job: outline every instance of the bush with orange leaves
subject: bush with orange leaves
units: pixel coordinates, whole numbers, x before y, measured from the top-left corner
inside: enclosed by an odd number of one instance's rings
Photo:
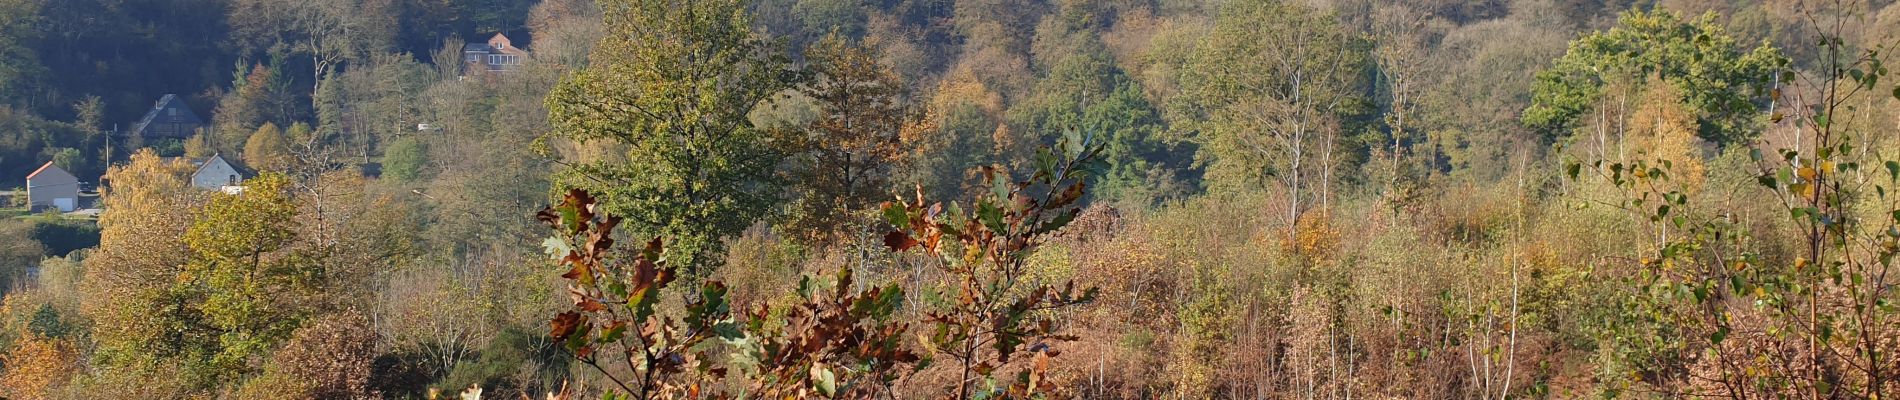
[[[839,275],[835,292],[817,293],[805,284],[801,302],[776,310],[764,307],[734,316],[724,283],[706,280],[687,300],[677,316],[659,307],[660,298],[679,275],[663,256],[666,249],[657,238],[636,251],[617,250],[614,232],[621,218],[599,213],[595,197],[577,188],[569,192],[563,202],[536,215],[556,233],[542,244],[565,271],[571,307],[551,317],[549,335],[576,359],[612,383],[606,399],[725,398],[753,395],[804,398],[863,398],[889,391],[890,384],[908,372],[901,367],[916,363],[920,358],[900,344],[907,325],[890,317],[903,301],[902,290],[894,286],[855,292],[849,268]],[[745,383],[729,394],[724,380],[733,375]],[[774,315],[784,315],[786,324],[777,327],[766,323]],[[730,346],[723,352],[716,347],[722,343]]]
[[[19,339],[0,361],[5,366],[4,373],[0,375],[0,397],[5,397],[26,400],[47,398],[51,390],[63,384],[78,371],[77,356],[71,345],[59,340],[30,334]]]
[[[0,353],[0,398],[29,399],[43,399],[52,396],[54,391],[68,382],[79,370],[77,351],[69,340],[59,337],[62,329],[48,327],[47,316],[51,309],[36,292],[8,293],[0,307],[0,315],[26,319],[19,321],[0,321],[0,328],[9,330],[0,334],[0,339],[13,338],[11,346]]]
[[[959,377],[954,384],[956,398],[1026,398],[1050,396],[1059,389],[1047,377],[1057,343],[1071,341],[1076,337],[1061,332],[1061,320],[1052,314],[1094,300],[1096,289],[1077,289],[1073,281],[1058,285],[1033,281],[1030,256],[1059,230],[1079,217],[1088,174],[1103,168],[1099,138],[1071,129],[1053,147],[1042,149],[1034,159],[1034,172],[1028,180],[1014,181],[1006,170],[986,168],[986,182],[991,189],[989,195],[976,201],[967,215],[958,204],[928,203],[920,187],[914,200],[884,205],[885,220],[898,229],[885,236],[885,244],[896,252],[916,250],[947,277],[938,289],[947,304],[924,310],[924,323],[932,327],[924,340],[931,353],[949,358]],[[1014,379],[996,380],[998,371],[1017,370]]]

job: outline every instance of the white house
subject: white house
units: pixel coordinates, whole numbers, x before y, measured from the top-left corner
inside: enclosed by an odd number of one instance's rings
[[[78,206],[79,183],[76,177],[68,172],[56,166],[52,162],[48,162],[26,177],[29,202],[31,208],[38,209],[44,207],[50,207],[55,208],[62,212],[70,212],[75,210]]]
[[[230,192],[238,189],[246,174],[242,168],[228,161],[219,154],[215,154],[209,158],[202,161],[193,161],[199,167],[191,176],[191,182],[193,186],[207,190],[216,190]]]

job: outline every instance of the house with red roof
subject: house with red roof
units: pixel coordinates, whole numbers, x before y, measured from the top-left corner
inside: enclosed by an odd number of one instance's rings
[[[529,53],[513,45],[512,41],[503,34],[498,33],[483,43],[468,43],[463,48],[465,66],[464,76],[472,75],[476,71],[498,73],[516,70],[530,57]]]
[[[27,191],[30,207],[35,210],[50,208],[56,209],[62,212],[71,212],[78,208],[78,201],[80,184],[76,177],[70,173],[56,166],[52,162],[48,162],[26,177],[27,185]]]

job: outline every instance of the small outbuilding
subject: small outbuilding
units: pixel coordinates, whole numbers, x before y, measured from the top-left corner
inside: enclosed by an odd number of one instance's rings
[[[70,173],[58,167],[51,162],[47,163],[26,177],[30,208],[37,210],[48,208],[56,209],[62,212],[71,212],[78,208],[78,201],[80,184],[76,177]]]

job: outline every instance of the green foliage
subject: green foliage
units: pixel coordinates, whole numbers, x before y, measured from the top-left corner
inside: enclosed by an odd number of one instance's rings
[[[225,68],[237,58],[228,47],[225,2],[165,2],[129,3],[107,0],[82,0],[62,1],[30,0],[9,3],[37,4],[37,13],[23,10],[3,10],[0,14],[30,21],[31,36],[10,37],[0,32],[1,49],[19,44],[28,52],[0,55],[6,65],[19,60],[41,65],[43,73],[32,76],[26,93],[35,97],[35,110],[50,118],[63,119],[71,115],[67,106],[94,95],[104,102],[103,119],[90,129],[109,129],[115,124],[126,128],[164,94],[183,95],[202,116],[211,109],[202,99],[189,97],[228,82]],[[22,104],[1,99],[0,103]]]
[[[62,257],[78,250],[92,248],[98,245],[100,241],[100,234],[99,229],[92,221],[80,220],[61,219],[50,221],[36,221],[32,233],[32,239],[44,246],[48,255]]]
[[[412,182],[421,177],[422,171],[428,160],[427,147],[419,140],[412,138],[406,138],[393,141],[384,152],[382,176],[398,182]]]
[[[163,157],[178,157],[186,155],[185,142],[174,139],[161,139],[145,143],[156,153]]]
[[[45,255],[46,250],[40,241],[32,239],[37,224],[17,219],[0,220],[0,237],[10,238],[0,244],[0,294],[11,288],[18,279],[24,276],[26,269],[38,264]]]
[[[791,11],[797,18],[805,32],[816,37],[827,32],[849,38],[863,37],[867,16],[861,2],[844,0],[797,0]]]
[[[82,130],[69,124],[45,120],[22,110],[0,106],[0,173],[20,180],[48,161],[54,161],[61,166],[82,179],[87,176],[95,176],[104,169],[90,158],[99,144]]]
[[[1160,113],[1143,94],[1141,86],[1117,67],[1099,40],[1089,36],[1082,47],[1055,63],[1030,97],[1011,109],[1012,122],[1032,132],[1059,132],[1065,129],[1082,129],[1100,132],[1107,169],[1099,176],[1091,176],[1092,194],[1110,199],[1124,199],[1146,204],[1163,198],[1188,195],[1178,182],[1198,180],[1187,169],[1193,162],[1192,148],[1178,146],[1166,137],[1166,125]]]
[[[560,343],[549,342],[537,332],[530,332],[522,328],[508,327],[498,334],[479,350],[479,355],[456,364],[436,386],[451,389],[478,386],[485,389],[485,393],[498,394],[524,390],[529,383],[545,387],[559,386],[567,367],[568,357],[560,352]],[[524,366],[532,367],[532,376],[520,376]],[[527,378],[538,382],[520,382],[520,378]]]
[[[1362,42],[1328,12],[1299,4],[1251,0],[1231,2],[1222,7],[1212,31],[1200,41],[1182,72],[1183,95],[1175,99],[1176,128],[1189,132],[1203,146],[1197,160],[1206,167],[1210,187],[1230,189],[1256,188],[1278,183],[1288,194],[1286,225],[1292,225],[1309,203],[1316,203],[1315,188],[1326,185],[1327,169],[1345,152],[1334,149],[1347,143],[1345,120],[1362,101],[1366,58]]]
[[[207,364],[209,376],[220,377],[245,372],[250,358],[267,353],[272,346],[288,338],[299,325],[303,312],[297,299],[315,289],[320,272],[312,267],[309,255],[287,250],[296,238],[296,207],[289,197],[289,181],[282,175],[268,173],[247,181],[242,195],[216,195],[186,231],[183,240],[192,253],[191,261],[185,265],[181,281],[173,290],[191,298],[215,337],[217,350]]]
[[[747,117],[755,106],[799,81],[786,56],[750,29],[744,7],[736,0],[682,2],[655,0],[615,0],[601,3],[608,32],[597,46],[590,66],[566,75],[546,98],[552,131],[545,139],[561,139],[585,144],[597,141],[626,146],[626,162],[577,162],[561,174],[562,183],[601,194],[606,212],[625,217],[638,232],[674,238],[668,258],[695,276],[704,276],[716,266],[722,238],[735,234],[766,214],[779,198],[774,171],[781,157],[768,133],[751,125]]]
[[[91,168],[81,168],[90,166],[89,160],[84,156],[80,150],[72,148],[55,148],[47,150],[51,155],[51,160],[56,166],[69,171],[81,171],[88,170]]]
[[[1757,119],[1776,84],[1793,84],[1781,76],[1790,63],[1776,48],[1765,43],[1747,51],[1717,23],[1712,13],[1692,21],[1683,21],[1674,11],[1630,11],[1620,15],[1617,26],[1607,31],[1590,34],[1571,43],[1568,52],[1547,69],[1538,73],[1531,105],[1522,112],[1522,123],[1542,134],[1546,142],[1565,137],[1583,121],[1585,114],[1601,102],[1607,85],[1620,81],[1643,83],[1655,76],[1672,82],[1682,89],[1682,97],[1698,116],[1700,138],[1722,145],[1745,143],[1753,139],[1762,122]]]
[[[1789,225],[1759,230],[1731,204],[1691,202],[1698,174],[1671,160],[1647,157],[1621,162],[1595,159],[1585,168],[1575,161],[1566,169],[1572,180],[1583,174],[1618,190],[1610,205],[1635,217],[1632,226],[1659,234],[1641,250],[1634,271],[1617,283],[1637,289],[1635,295],[1613,297],[1599,327],[1606,372],[1627,372],[1635,381],[1662,393],[1686,387],[1714,387],[1718,395],[1733,397],[1875,397],[1893,390],[1900,375],[1886,366],[1899,348],[1892,343],[1895,293],[1888,290],[1893,259],[1900,254],[1900,210],[1888,199],[1890,188],[1900,185],[1900,162],[1857,148],[1881,144],[1859,136],[1859,130],[1834,119],[1850,117],[1856,97],[1865,95],[1887,72],[1876,50],[1857,57],[1822,60],[1832,72],[1820,76],[1823,87],[1846,87],[1825,92],[1815,103],[1790,106],[1813,111],[1791,125],[1812,147],[1778,148],[1779,157],[1767,157],[1758,149],[1776,145],[1762,138],[1747,150],[1759,173],[1753,186],[1736,185],[1779,202],[1777,215],[1785,215]],[[1822,34],[1823,47],[1833,54],[1847,53],[1836,31]],[[1779,235],[1795,246],[1784,253],[1759,239]]]
[[[33,0],[0,0],[0,61],[0,92],[0,104],[11,104],[12,97],[45,72],[31,46],[33,42],[41,33],[36,28],[42,2]]]

